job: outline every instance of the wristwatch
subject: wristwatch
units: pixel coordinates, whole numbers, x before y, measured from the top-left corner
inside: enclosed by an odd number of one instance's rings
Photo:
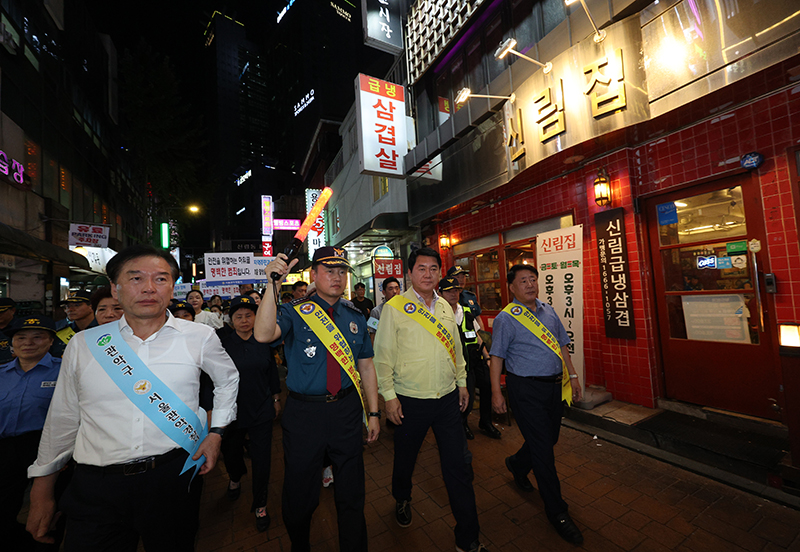
[[[214,433],[223,436],[225,431],[225,428],[216,427],[212,427],[207,431],[210,433]]]
[[[380,419],[382,415],[380,411],[376,411],[378,412],[370,412],[368,413],[368,417],[375,417],[379,419]]]

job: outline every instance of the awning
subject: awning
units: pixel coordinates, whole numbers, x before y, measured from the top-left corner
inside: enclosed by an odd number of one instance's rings
[[[13,255],[43,262],[51,262],[90,270],[89,260],[80,255],[46,241],[36,238],[19,229],[0,223],[0,253]]]

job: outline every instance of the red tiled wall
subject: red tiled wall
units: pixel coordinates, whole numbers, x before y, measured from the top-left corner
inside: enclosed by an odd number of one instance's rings
[[[474,213],[455,207],[455,217],[440,224],[440,231],[448,233],[455,244],[511,228],[514,223],[523,224],[573,212],[576,223],[584,225],[584,327],[586,383],[605,385],[618,400],[654,407],[656,398],[663,395],[656,354],[657,333],[650,281],[647,276],[643,217],[633,213],[633,198],[642,194],[660,191],[725,172],[739,166],[739,156],[755,150],[765,156],[765,163],[757,170],[762,195],[771,268],[779,282],[779,293],[774,296],[778,322],[800,322],[800,253],[786,149],[800,142],[800,90],[798,86],[636,147],[620,150],[576,171],[485,206]],[[601,209],[594,204],[592,183],[600,166],[605,166],[611,176],[614,207],[624,207],[637,340],[609,339],[605,337],[599,287],[590,284],[599,281],[593,214]],[[538,183],[542,177],[542,166],[522,173],[504,188],[521,191]],[[504,196],[502,188],[477,199],[491,201]],[[445,265],[453,264],[449,257]]]

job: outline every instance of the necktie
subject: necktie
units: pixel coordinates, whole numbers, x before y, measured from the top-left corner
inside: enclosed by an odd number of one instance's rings
[[[340,366],[338,362],[328,349],[326,349],[327,355],[327,389],[330,395],[335,395],[340,391],[341,387]],[[329,307],[327,313],[331,321],[333,321],[333,307]]]

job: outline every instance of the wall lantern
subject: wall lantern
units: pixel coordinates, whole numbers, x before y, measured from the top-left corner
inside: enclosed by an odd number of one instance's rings
[[[609,176],[605,168],[600,168],[594,182],[594,189],[595,201],[598,206],[603,206],[610,205],[612,201],[610,181]]]
[[[486,98],[505,99],[511,101],[512,103],[516,100],[515,94],[508,96],[484,95],[472,94],[471,89],[467,87],[460,89],[456,95],[455,100],[455,104],[461,104],[467,101],[471,97]]]
[[[502,42],[501,42],[495,53],[495,59],[498,60],[503,59],[509,52],[519,57],[537,65],[543,68],[544,74],[548,74],[552,69],[552,62],[543,63],[527,56],[513,49],[517,45],[517,41],[513,38],[509,38]]]
[[[441,234],[439,237],[439,244],[440,250],[445,250],[450,248],[451,247],[451,243],[450,238],[447,234]]]
[[[587,15],[593,28],[595,32],[593,39],[595,43],[599,43],[603,41],[606,37],[606,32],[603,30],[598,30],[598,29],[586,4],[584,0],[565,0],[565,5],[569,6],[577,1],[579,1]]]
[[[779,327],[780,334],[779,341],[780,346],[787,347],[800,347],[800,326],[795,324],[780,324]]]

